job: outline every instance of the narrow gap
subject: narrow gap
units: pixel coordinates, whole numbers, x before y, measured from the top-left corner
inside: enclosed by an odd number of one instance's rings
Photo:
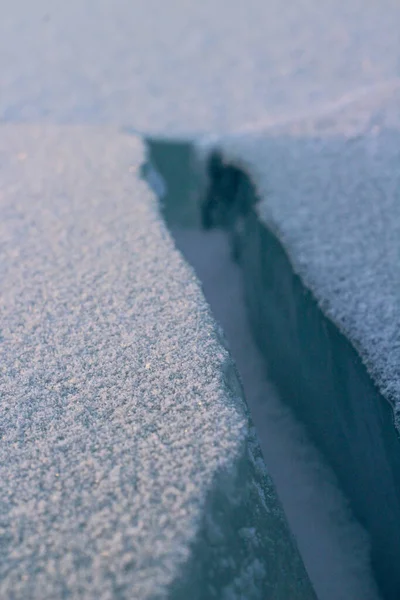
[[[201,196],[204,192],[200,171],[195,167],[196,163],[191,143],[149,139],[150,161],[146,175],[149,182],[161,197],[165,218],[178,248],[195,270],[202,284],[204,293],[216,319],[222,325],[241,377],[246,397],[257,432],[265,461],[274,481],[290,527],[295,537],[305,565],[319,600],[377,600],[379,596],[370,565],[368,536],[355,519],[333,473],[309,438],[304,428],[288,407],[284,405],[268,379],[265,361],[254,340],[249,327],[243,294],[241,270],[232,259],[232,248],[223,229],[202,229],[200,214]]]

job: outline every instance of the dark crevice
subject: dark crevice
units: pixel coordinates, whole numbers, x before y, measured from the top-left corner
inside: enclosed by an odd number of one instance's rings
[[[240,598],[248,600],[317,600],[294,540],[282,512],[255,437],[254,428],[249,421],[248,434],[237,457],[232,455],[229,468],[215,474],[212,484],[208,490],[196,536],[192,543],[189,557],[175,581],[169,586],[168,597],[172,600],[191,598],[201,600]],[[192,231],[199,227],[199,212],[196,206],[197,183],[192,167],[191,146],[185,143],[161,141],[150,142],[151,159],[143,170],[143,175],[159,197],[165,218],[170,228],[179,237],[179,232]],[[244,395],[235,370],[230,362],[223,374],[228,395],[237,400]],[[161,181],[159,171],[163,174],[166,185]]]
[[[247,175],[242,171],[238,180],[238,173],[221,163],[221,170],[226,173],[212,179],[206,201],[208,207],[215,201],[226,205],[226,214],[212,223],[226,228],[233,243],[235,257],[239,259],[242,268],[247,308],[253,334],[268,364],[268,371],[281,396],[305,425],[311,438],[327,459],[351,503],[354,513],[370,535],[372,546],[372,563],[377,580],[385,598],[395,600],[400,597],[400,573],[398,567],[400,555],[400,446],[392,409],[373,382],[355,349],[330,319],[326,318],[318,306],[311,292],[305,288],[300,278],[294,272],[282,244],[261,221],[252,207],[256,202],[256,192]],[[237,222],[243,222],[238,230]],[[233,181],[231,187],[226,179]]]
[[[400,575],[397,564],[400,553],[400,486],[399,442],[393,426],[393,416],[389,406],[375,387],[353,347],[332,322],[323,315],[313,297],[293,270],[281,242],[260,222],[255,210],[257,199],[253,184],[245,173],[233,165],[225,164],[216,151],[210,154],[206,168],[206,183],[189,143],[149,140],[151,167],[161,173],[166,183],[166,193],[162,201],[165,218],[179,248],[202,280],[205,294],[217,319],[222,323],[239,370],[267,465],[271,470],[290,522],[293,526],[303,557],[319,598],[366,599],[378,598],[369,569],[369,544],[352,514],[369,534],[373,570],[384,599],[393,600],[400,598]],[[326,521],[332,540],[323,542],[324,531],[312,532],[313,528],[324,526]],[[293,489],[294,499],[290,497],[290,478],[295,478],[293,485],[304,489]],[[269,381],[275,385],[283,402],[277,400]],[[315,517],[304,514],[303,527],[301,510],[315,512]],[[351,512],[347,510],[342,491],[351,504]],[[327,515],[322,515],[325,502]]]

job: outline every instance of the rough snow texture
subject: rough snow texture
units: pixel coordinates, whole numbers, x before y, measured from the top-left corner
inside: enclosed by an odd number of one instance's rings
[[[155,196],[138,176],[145,154],[141,140],[94,128],[63,128],[7,125],[0,128],[0,275],[1,281],[0,336],[0,480],[0,597],[41,600],[65,597],[103,599],[151,599],[167,597],[170,583],[176,586],[174,598],[187,598],[193,572],[199,577],[191,594],[192,598],[240,598],[244,588],[253,590],[249,598],[314,598],[285,522],[253,434],[230,355],[224,348],[194,274],[175,249],[160,216]],[[224,578],[217,589],[218,579],[223,561]]]
[[[225,159],[242,166],[255,183],[260,201],[257,209],[261,219],[274,231],[287,249],[294,268],[318,300],[324,312],[335,322],[354,344],[384,396],[400,411],[400,123],[400,88],[395,86],[390,90],[370,96],[343,108],[320,115],[316,118],[290,122],[267,130],[255,136],[238,136],[225,139],[220,144]]]
[[[281,0],[249,0],[245,1],[205,0],[190,3],[186,0],[34,0],[3,1],[1,5],[0,34],[0,118],[5,120],[108,123],[131,126],[141,131],[176,135],[199,132],[230,132],[242,128],[257,128],[280,117],[300,112],[314,113],[321,105],[346,99],[399,77],[400,38],[398,32],[400,17],[400,6],[397,0],[323,0],[287,0],[283,9]]]

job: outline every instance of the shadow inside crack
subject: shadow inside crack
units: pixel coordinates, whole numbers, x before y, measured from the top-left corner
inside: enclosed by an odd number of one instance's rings
[[[149,140],[151,164],[162,175],[165,185],[162,203],[165,218],[178,248],[196,271],[215,317],[222,325],[238,368],[262,450],[312,582],[320,599],[373,599],[379,596],[370,569],[370,561],[384,599],[398,599],[400,587],[397,564],[400,554],[399,443],[390,406],[377,390],[354,348],[333,323],[324,316],[313,297],[293,270],[284,248],[276,236],[261,223],[255,209],[257,198],[251,181],[243,171],[222,161],[215,152],[209,156],[207,168],[197,166],[193,145],[187,142]],[[207,553],[207,544],[203,541],[202,552]],[[279,398],[270,382],[277,387]]]

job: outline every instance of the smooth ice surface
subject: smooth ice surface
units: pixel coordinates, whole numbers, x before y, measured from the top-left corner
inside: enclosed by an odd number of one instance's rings
[[[383,395],[393,403],[398,411],[400,407],[400,112],[400,90],[397,85],[314,118],[295,120],[268,129],[259,134],[226,138],[220,144],[226,160],[241,165],[255,183],[260,201],[257,208],[260,218],[276,233],[288,252],[294,268],[317,299],[323,310],[340,328],[354,344]]]
[[[175,249],[161,217],[156,198],[139,176],[145,155],[141,140],[99,128],[5,125],[0,130],[0,275],[1,281],[0,394],[1,398],[0,491],[0,597],[5,598],[167,598],[170,584],[175,585],[173,599],[186,598],[190,588],[192,598],[239,598],[246,588],[249,598],[314,598],[252,432],[236,373],[193,273]]]
[[[303,112],[313,113],[323,105],[357,95],[399,77],[400,38],[398,34],[400,18],[400,6],[397,0],[286,0],[283,5],[281,0],[203,0],[199,2],[184,0],[36,0],[2,0],[0,26],[0,118],[7,121],[39,121],[86,123],[111,123],[133,127],[143,132],[178,134],[234,131],[241,128],[256,127],[294,113]]]
[[[241,268],[232,262],[227,236],[221,231],[206,232],[190,228],[172,227],[174,238],[186,258],[194,267],[202,283],[205,295],[211,306],[214,315],[223,328],[242,379],[245,393],[265,459],[276,486],[291,528],[296,537],[299,549],[319,600],[377,600],[379,596],[371,571],[369,541],[366,534],[355,520],[339,488],[335,477],[310,441],[302,426],[283,403],[269,382],[264,358],[257,347],[250,330],[243,292]]]

